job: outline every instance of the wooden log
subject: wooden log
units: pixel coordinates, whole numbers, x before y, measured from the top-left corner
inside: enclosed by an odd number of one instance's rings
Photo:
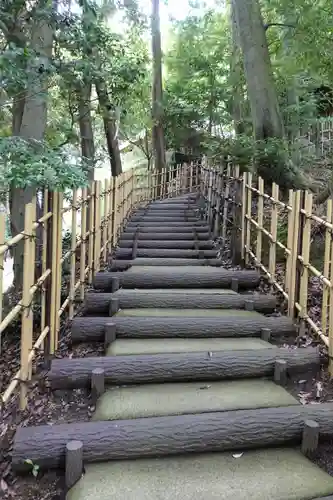
[[[147,207],[147,211],[152,210],[160,212],[169,211],[184,211],[182,212],[189,210],[189,205],[186,201],[186,203],[173,203],[175,202],[167,204],[168,203],[160,204],[152,204]],[[190,204],[190,209],[191,209],[197,206],[193,203],[193,207]],[[138,209],[138,211],[144,211],[144,209],[140,208],[142,209]]]
[[[282,386],[286,385],[287,379],[287,363],[285,359],[280,358],[276,360],[275,364],[274,377],[274,381],[278,384]]]
[[[270,342],[271,338],[271,330],[268,328],[262,328],[261,331],[261,339],[267,342]]]
[[[138,227],[135,233],[133,240],[129,242],[130,244],[130,248],[132,248],[132,253],[131,258],[132,260],[136,258],[139,244],[139,233],[140,229]]]
[[[100,396],[104,393],[105,389],[105,372],[103,368],[96,367],[96,365],[92,365],[91,378],[91,392],[93,404],[96,404],[97,401]]]
[[[189,227],[193,229],[193,227],[202,226],[207,230],[207,221],[199,220],[195,222],[189,221],[176,222],[172,221],[164,221],[163,226],[170,228],[176,227],[180,228],[184,228]],[[129,221],[125,228],[137,228],[139,225],[141,230],[144,227],[148,227],[151,229],[157,227],[161,227],[161,221],[149,221],[145,220],[140,222],[133,221]]]
[[[119,309],[142,308],[149,308],[204,309],[245,309],[248,295],[232,294],[220,294],[210,290],[205,290],[205,293],[193,293],[177,289],[177,293],[171,290],[165,290],[157,292],[154,290],[143,290],[121,289],[114,293],[87,293],[85,297],[84,308],[85,314],[91,315],[108,314],[110,302],[112,298],[119,298]],[[272,295],[256,294],[252,294],[251,299],[254,310],[265,313],[269,313],[273,312],[276,306],[276,296]]]
[[[202,249],[214,249],[214,244],[211,240],[205,241],[185,240],[146,240],[141,238],[136,240],[137,246],[137,250],[142,249],[160,249],[158,248],[167,249],[171,248],[174,249],[191,249],[195,250]],[[118,242],[118,248],[134,248],[134,242],[131,240],[121,238]]]
[[[125,260],[112,260],[109,266],[109,271],[118,271],[126,270],[133,266],[198,266],[206,266],[223,267],[224,263],[219,259],[197,259],[185,258],[181,259],[173,258],[137,258],[133,261],[124,259]]]
[[[67,489],[72,488],[82,476],[83,472],[83,445],[82,441],[72,440],[66,443],[65,456],[65,481]]]
[[[198,217],[179,217],[165,216],[161,215],[160,217],[156,216],[150,216],[144,215],[146,216],[132,216],[130,220],[130,223],[136,223],[134,222],[142,223],[140,222],[151,223],[155,223],[155,222],[159,224],[164,223],[177,223],[181,224],[185,222],[190,223],[194,223],[198,221]]]
[[[330,402],[319,405],[298,405],[285,407],[219,412],[126,420],[49,425],[30,427],[18,427],[15,437],[12,454],[12,466],[15,471],[27,470],[26,456],[43,468],[56,468],[64,466],[66,445],[74,436],[83,443],[83,459],[85,463],[115,460],[162,456],[179,454],[249,449],[285,445],[300,445],[304,420],[316,420],[320,426],[322,440],[333,436],[333,406]]]
[[[232,278],[237,276],[239,288],[246,289],[256,288],[259,284],[260,276],[257,271],[247,270],[234,271],[211,267],[177,267],[173,268],[169,267],[153,267],[137,266],[130,269],[124,273],[119,273],[120,283],[123,288],[230,288]],[[116,274],[109,272],[97,272],[94,278],[94,288],[106,291],[111,291],[111,279]]]
[[[146,233],[141,231],[140,228],[139,235],[139,239],[142,240],[194,240],[193,232],[184,233],[164,232],[156,232]],[[197,240],[210,240],[210,233],[206,232],[200,233],[200,231],[197,235]],[[133,233],[129,232],[124,232],[121,236],[121,241],[126,240],[133,241]]]
[[[98,369],[104,372],[105,384],[132,384],[155,383],[206,380],[221,380],[270,376],[274,375],[275,363],[282,351],[287,364],[288,370],[303,369],[312,366],[320,366],[320,356],[318,348],[313,348],[298,350],[291,350],[271,347],[266,349],[225,351],[212,352],[210,357],[206,352],[119,356],[54,359],[51,364],[51,368],[48,374],[48,379],[53,389],[69,389],[89,387],[92,371]]]
[[[174,317],[147,317],[113,316],[112,320],[116,325],[116,332],[117,338],[199,338],[260,337],[262,328],[271,328],[271,338],[283,335],[295,335],[295,327],[292,320],[287,317],[271,317],[256,315],[256,318],[234,314],[229,316],[201,317],[178,316]],[[95,341],[104,342],[105,336],[105,325],[111,321],[109,317],[94,317],[74,317],[72,324],[71,337],[73,342],[86,342]]]
[[[109,302],[109,308],[108,315],[111,317],[115,315],[119,310],[120,306],[120,303],[118,298],[111,297],[110,301]]]
[[[217,254],[217,250],[196,250],[186,249],[164,248],[139,248],[137,252],[137,257],[151,258],[155,257],[162,258],[169,258],[167,257],[176,258],[215,258]],[[130,259],[132,254],[132,250],[125,248],[118,248],[115,253],[116,259]],[[200,254],[201,251],[204,254]]]
[[[116,327],[115,323],[110,320],[110,322],[105,325],[105,337],[104,341],[105,349],[107,349],[111,343],[113,343],[116,339]]]
[[[193,231],[194,227],[197,233],[209,233],[209,226],[205,225],[199,226],[192,226],[194,225],[186,226],[172,226],[166,225],[160,226],[152,226],[140,225],[140,234],[145,233],[149,233],[153,234],[160,233],[174,233],[172,234],[178,233],[181,235],[186,234],[190,234],[192,240]],[[133,233],[132,234],[136,232],[137,226],[126,226],[122,235]]]

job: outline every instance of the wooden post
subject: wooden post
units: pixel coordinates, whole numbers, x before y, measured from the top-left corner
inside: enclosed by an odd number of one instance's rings
[[[118,207],[119,201],[119,194],[118,189],[119,181],[119,177],[114,177],[114,188],[113,193],[114,191],[113,210],[113,247],[115,247],[117,243],[118,222],[119,217],[118,215],[119,205]]]
[[[57,216],[58,216],[59,193],[54,191],[53,195],[52,212],[52,248],[51,253],[52,257],[51,264],[51,285],[50,308],[50,354],[53,355],[56,348],[56,305],[57,283],[57,260],[56,262],[57,254],[58,226]]]
[[[69,299],[69,320],[73,319],[74,315],[75,288],[76,278],[76,242],[77,220],[77,190],[73,189],[72,214],[72,224],[71,245],[70,268],[70,276]]]
[[[302,437],[301,450],[303,454],[307,456],[311,456],[311,454],[317,450],[319,441],[319,425],[316,421],[310,420],[306,420],[304,424],[303,432]]]
[[[245,310],[248,311],[254,311],[254,302],[250,300],[245,300]]]
[[[95,223],[94,246],[95,268],[95,272],[98,272],[100,270],[100,266],[101,232],[101,181],[96,181],[95,190]]]
[[[238,292],[239,288],[239,280],[236,278],[232,278],[231,281],[231,288],[234,292]]]
[[[116,292],[120,287],[120,280],[118,276],[113,276],[111,279],[111,289],[112,293]]]
[[[31,351],[33,343],[33,322],[32,301],[30,293],[30,289],[33,284],[31,268],[34,268],[33,255],[33,247],[35,243],[33,239],[33,223],[35,209],[32,203],[28,203],[25,208],[24,235],[25,233],[24,248],[23,275],[23,283],[22,300],[23,304],[21,318],[21,374],[20,397],[20,407],[22,410],[26,408],[27,402],[27,384],[29,379],[30,371],[29,355]]]
[[[114,181],[113,176],[110,180],[110,184],[109,189],[110,189],[109,194],[109,201],[108,205],[109,209],[108,220],[108,227],[109,225],[108,232],[108,254],[111,254],[112,250],[113,229],[113,200],[114,198],[113,193]]]
[[[0,254],[0,323],[1,325],[2,318],[3,296],[3,287],[4,265],[4,252]],[[0,213],[0,246],[5,244],[5,235],[6,217],[5,213],[1,212]],[[2,351],[2,336],[0,331],[0,355]]]
[[[96,368],[92,370],[91,381],[91,392],[93,404],[96,404],[97,401],[100,396],[104,393],[105,389],[105,374],[103,369],[101,368]]]
[[[241,208],[242,212],[241,217],[241,259],[245,264],[245,257],[246,253],[245,246],[245,238],[247,221],[246,220],[246,207],[247,199],[246,201],[247,192],[246,188],[247,176],[247,172],[244,172],[243,175],[241,183],[242,188],[241,203]]]
[[[113,343],[116,339],[116,324],[111,322],[105,325],[105,340],[104,338],[105,349],[107,349],[111,343]]]
[[[293,239],[291,251],[291,274],[289,295],[288,308],[288,314],[291,318],[295,316],[295,298],[296,288],[296,273],[298,258],[298,249],[299,227],[300,199],[300,191],[295,191],[294,196],[293,204],[294,214]]]
[[[107,260],[107,250],[109,238],[109,223],[108,225],[109,217],[109,192],[110,188],[109,181],[108,179],[105,179],[104,184],[104,199],[103,222],[103,236],[102,240],[103,248],[103,264],[105,264]]]
[[[292,287],[292,282],[291,284],[292,276],[293,246],[294,229],[295,219],[295,196],[293,191],[289,189],[289,195],[288,208],[288,219],[287,242],[287,247],[288,251],[286,255],[286,266],[285,285],[285,289],[288,295],[288,315],[290,315],[290,310],[289,306],[290,302],[290,291]]]
[[[276,246],[277,234],[278,212],[278,207],[277,203],[279,198],[279,187],[276,183],[272,183],[272,196],[273,200],[272,203],[271,218],[270,231],[271,236],[269,248],[269,265],[270,281],[272,285],[275,280],[276,256]]]
[[[261,263],[262,245],[262,233],[263,225],[264,203],[264,181],[260,176],[258,179],[258,191],[259,191],[258,195],[257,214],[258,214],[257,219],[258,226],[257,231],[256,252],[256,256],[258,263]]]
[[[248,171],[247,178],[247,182],[248,186],[247,191],[247,205],[246,212],[247,216],[246,233],[246,248],[245,261],[245,265],[249,265],[249,253],[251,241],[251,229],[252,207],[252,192],[250,188],[251,188],[252,184],[252,173]]]
[[[271,336],[271,329],[267,328],[262,328],[261,331],[261,339],[267,342],[270,342]]]
[[[116,314],[119,310],[119,299],[117,298],[111,298],[110,302],[109,311],[109,315],[110,317]]]
[[[312,193],[305,192],[304,204],[304,208],[305,212],[303,230],[302,245],[301,250],[302,248],[302,263],[301,261],[302,270],[300,274],[300,285],[299,302],[301,310],[300,313],[301,327],[301,331],[304,331],[305,325],[305,320],[307,316],[308,285],[309,273],[308,269],[310,253],[311,235],[311,221],[313,197]]]
[[[61,305],[61,292],[62,270],[62,264],[61,260],[62,256],[62,223],[63,201],[63,193],[59,193],[58,203],[57,224],[57,242],[56,259],[57,263],[56,294],[55,328],[55,351],[58,347],[58,335],[60,327],[60,318],[59,313]]]
[[[333,376],[333,245],[331,242],[331,253],[330,260],[331,264],[330,275],[330,283],[331,283],[329,295],[329,322],[328,337],[329,343],[328,347],[329,363],[329,372],[331,379]],[[331,233],[331,238],[333,235],[333,230]]]
[[[284,360],[280,359],[275,361],[274,379],[275,383],[282,386],[286,385],[287,377],[287,362]]]
[[[68,442],[66,446],[65,465],[65,476],[66,488],[71,489],[82,476],[83,470],[83,443],[80,441],[71,440],[73,441]]]
[[[80,300],[83,301],[84,299],[85,290],[86,268],[86,250],[87,246],[86,242],[87,222],[87,203],[86,205],[87,197],[87,189],[83,188],[82,192],[81,213],[81,234],[80,257]]]

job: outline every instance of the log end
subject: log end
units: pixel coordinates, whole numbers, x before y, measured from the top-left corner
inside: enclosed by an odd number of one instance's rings
[[[105,324],[105,339],[104,341],[105,347],[106,350],[112,342],[113,343],[116,339],[116,324],[112,322]]]
[[[100,368],[96,368],[92,370],[91,377],[91,393],[93,402],[95,405],[97,401],[100,396],[104,393],[105,389],[105,374],[104,369]]]
[[[319,441],[319,431],[320,427],[317,421],[311,420],[305,420],[302,436],[301,450],[304,455],[309,456],[317,450]]]
[[[73,487],[82,476],[83,470],[83,445],[82,441],[72,440],[67,443],[66,448],[65,470],[65,474],[66,486],[69,489]]]
[[[274,375],[274,380],[277,384],[282,386],[286,385],[287,379],[287,363],[285,360],[281,359],[277,359],[275,362]]]
[[[111,317],[113,316],[119,311],[120,307],[120,302],[118,298],[111,298],[109,308],[109,316]]]

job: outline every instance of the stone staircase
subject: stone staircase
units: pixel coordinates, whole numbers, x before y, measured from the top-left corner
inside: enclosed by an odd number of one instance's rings
[[[247,499],[264,500],[318,499],[333,494],[333,479],[309,460],[319,440],[333,437],[333,404],[301,405],[284,387],[289,375],[320,365],[319,351],[313,348],[291,349],[276,346],[279,339],[296,334],[290,318],[272,315],[276,305],[275,296],[258,294],[259,274],[252,270],[226,270],[218,258],[207,223],[198,218],[195,195],[184,196],[151,203],[134,214],[123,232],[109,271],[95,274],[93,291],[87,293],[84,316],[75,318],[72,327],[72,342],[105,342],[105,356],[75,359],[55,359],[48,374],[52,389],[90,388],[96,409],[91,422],[22,428],[17,431],[13,451],[13,468],[24,471],[27,456],[42,468],[65,468],[69,500],[211,500],[216,499],[239,500]]]

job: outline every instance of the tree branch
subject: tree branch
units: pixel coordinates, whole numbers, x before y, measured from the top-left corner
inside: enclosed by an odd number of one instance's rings
[[[296,29],[296,26],[291,24],[279,23],[266,23],[268,24],[264,24],[264,30],[267,31],[269,27],[275,26],[282,27],[287,27]]]

